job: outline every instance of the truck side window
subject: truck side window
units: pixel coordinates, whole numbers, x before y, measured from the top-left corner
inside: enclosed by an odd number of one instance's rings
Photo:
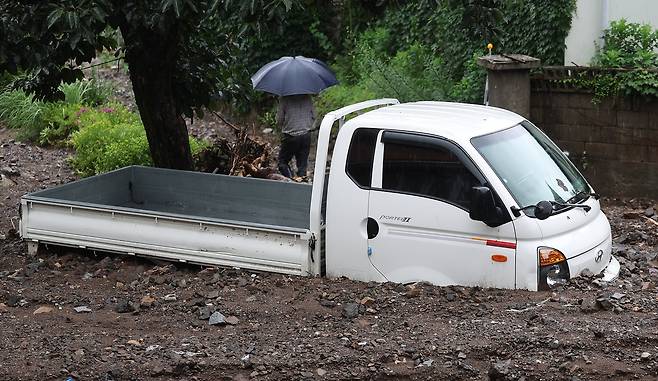
[[[347,157],[346,172],[351,179],[361,187],[371,187],[372,171],[376,140],[379,130],[370,128],[358,128],[354,133],[350,145]]]
[[[447,149],[440,147],[423,147],[402,144],[386,143],[384,149],[382,189],[415,194],[444,200],[469,210],[470,206],[470,195],[472,187],[481,185],[480,181],[465,166],[456,155]]]

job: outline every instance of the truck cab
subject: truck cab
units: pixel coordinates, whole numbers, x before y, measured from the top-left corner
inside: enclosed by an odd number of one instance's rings
[[[604,272],[604,279],[611,280],[619,273],[619,263],[611,254],[611,233],[608,220],[601,210],[597,195],[564,153],[534,125],[515,113],[491,107],[443,102],[421,102],[401,104],[392,105],[364,113],[345,122],[337,133],[328,179],[325,222],[326,274],[368,281],[387,281],[404,283],[427,281],[434,284],[546,290],[582,273],[586,269],[594,273]]]

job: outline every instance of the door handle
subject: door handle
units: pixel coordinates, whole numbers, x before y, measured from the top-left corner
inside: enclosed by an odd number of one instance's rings
[[[378,235],[379,231],[379,226],[376,220],[370,217],[368,217],[367,222],[367,233],[368,239],[372,239],[374,238]]]

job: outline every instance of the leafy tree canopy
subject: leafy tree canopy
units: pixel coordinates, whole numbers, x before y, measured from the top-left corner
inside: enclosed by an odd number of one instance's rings
[[[147,134],[154,163],[159,166],[191,169],[191,158],[183,114],[190,116],[202,106],[208,105],[212,95],[226,95],[232,85],[222,79],[238,77],[226,73],[241,66],[231,64],[241,47],[239,36],[247,30],[259,29],[268,22],[276,23],[293,4],[293,0],[75,0],[0,0],[0,72],[28,71],[24,86],[41,96],[50,98],[57,97],[57,87],[62,80],[70,82],[82,76],[80,65],[91,60],[102,50],[117,48],[115,40],[107,32],[119,29],[123,42],[121,49],[129,66],[135,97]]]
[[[232,85],[221,81],[231,77],[224,72],[233,69],[230,64],[242,47],[239,36],[244,33],[259,32],[268,26],[263,21],[276,25],[293,5],[293,0],[256,0],[250,1],[228,0],[199,1],[193,0],[66,0],[52,1],[24,0],[14,1],[2,0],[0,4],[0,71],[15,73],[20,70],[31,71],[28,89],[50,98],[55,97],[59,81],[71,82],[83,76],[79,66],[93,59],[100,50],[118,48],[113,30],[120,29],[125,46],[121,46],[121,53],[141,50],[150,55],[153,40],[168,44],[168,55],[156,59],[175,60],[174,85],[178,108],[190,116],[193,108],[208,104],[210,94],[231,94],[225,90]]]

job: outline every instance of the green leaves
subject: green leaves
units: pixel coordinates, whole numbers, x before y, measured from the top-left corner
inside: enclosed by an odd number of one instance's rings
[[[61,8],[55,8],[47,17],[47,29],[51,29],[54,24],[57,23],[64,13],[64,10]]]
[[[174,12],[177,18],[180,18],[181,13],[180,12],[181,5],[182,1],[180,0],[164,0],[162,6],[162,13],[166,13],[170,8],[173,9]]]
[[[74,117],[75,128],[68,131],[71,135],[70,141],[77,153],[71,161],[72,166],[81,175],[85,177],[130,165],[152,165],[148,142],[144,128],[137,115],[128,111],[125,107],[119,104],[109,104],[96,108],[89,108],[81,107],[75,112]]]
[[[98,7],[91,7],[90,12],[97,21],[103,23],[106,21],[107,14],[102,8]]]
[[[654,68],[658,67],[658,30],[654,30],[650,25],[646,24],[630,23],[623,19],[611,23],[609,28],[604,31],[603,39],[605,43],[602,47],[598,49],[593,61],[596,65],[607,67],[632,68]]]
[[[44,103],[34,99],[33,94],[28,94],[21,90],[13,90],[0,93],[0,121],[10,128],[26,130],[34,126],[43,126],[43,121],[41,115],[44,108]]]
[[[66,15],[66,19],[68,23],[68,27],[72,30],[76,30],[79,26],[80,18],[77,12],[75,11],[70,11],[65,13]]]
[[[591,89],[594,93],[593,102],[598,103],[606,98],[621,95],[653,98],[658,97],[658,38],[658,30],[654,30],[650,25],[644,24],[630,23],[623,19],[611,23],[609,28],[604,31],[604,45],[598,48],[595,56],[592,61],[594,65],[607,70],[580,73],[575,78],[564,81],[578,88]]]
[[[106,29],[108,16],[107,11],[111,0],[78,0],[36,1],[18,0],[10,2],[0,2],[0,68],[0,72],[6,70],[32,73],[22,83],[23,88],[36,94],[38,98],[56,99],[60,94],[57,88],[62,80],[69,82],[82,76],[82,72],[76,67],[71,68],[71,61],[79,65],[92,59],[98,51],[112,47],[116,43],[97,37]]]
[[[572,18],[576,10],[576,0],[536,1],[529,2],[524,0],[505,0],[501,9],[504,15],[504,22],[501,26],[502,33],[497,40],[491,41],[495,45],[494,52],[521,53],[540,58],[545,65],[564,65],[564,42],[571,27]]]

